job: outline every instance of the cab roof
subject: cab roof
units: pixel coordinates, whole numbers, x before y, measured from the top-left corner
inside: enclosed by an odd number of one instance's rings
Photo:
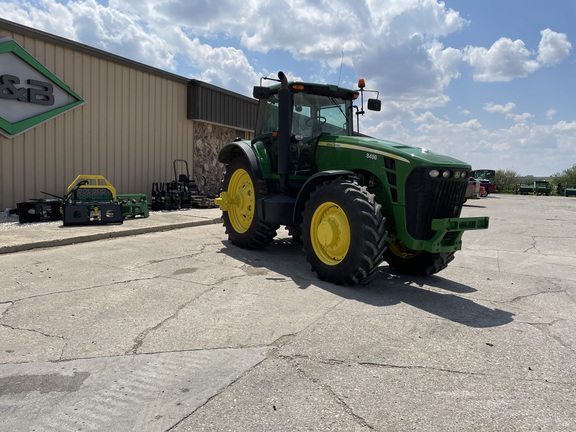
[[[292,81],[288,83],[288,87],[292,92],[297,93],[302,92],[316,95],[332,97],[337,97],[346,100],[353,100],[357,99],[359,95],[359,91],[345,88],[330,84],[324,84]],[[270,87],[270,94],[276,94],[281,87],[281,84],[276,84]]]

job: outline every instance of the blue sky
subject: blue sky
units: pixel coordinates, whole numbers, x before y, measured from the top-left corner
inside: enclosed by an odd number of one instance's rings
[[[378,90],[384,104],[381,113],[369,112],[361,121],[362,132],[457,157],[477,168],[510,169],[522,175],[546,176],[561,172],[576,164],[576,58],[573,51],[576,38],[576,1],[476,0],[288,0],[38,0],[22,1],[0,0],[0,8],[5,19],[74,40],[184,76],[202,80],[248,96],[261,76],[269,76],[282,69],[292,79],[333,83],[354,88],[358,78],[366,78],[367,88]]]

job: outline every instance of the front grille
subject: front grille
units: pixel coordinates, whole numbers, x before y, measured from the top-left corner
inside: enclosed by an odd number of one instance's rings
[[[405,205],[407,229],[412,238],[419,240],[429,240],[434,234],[431,228],[432,219],[456,218],[460,216],[468,181],[467,179],[441,178],[433,178],[428,175],[430,168],[418,167],[411,172],[406,181]]]

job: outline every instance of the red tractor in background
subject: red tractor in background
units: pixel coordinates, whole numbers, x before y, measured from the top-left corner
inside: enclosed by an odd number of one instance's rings
[[[480,169],[471,171],[470,176],[473,177],[481,182],[481,188],[485,188],[485,192],[480,194],[482,197],[487,196],[491,193],[495,193],[499,191],[496,183],[495,182],[495,170],[484,169]]]

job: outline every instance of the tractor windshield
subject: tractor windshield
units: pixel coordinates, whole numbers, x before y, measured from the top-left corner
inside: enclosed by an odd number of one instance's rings
[[[351,120],[352,107],[352,101],[336,97],[299,92],[293,94],[292,135],[299,134],[309,138],[318,136],[323,133],[333,135],[352,135],[353,124]],[[278,129],[278,95],[274,94],[260,103],[256,136],[273,132]]]
[[[350,108],[351,101],[345,101],[339,98],[303,93],[296,93],[294,96],[292,126],[292,134],[301,134],[307,137],[314,137],[324,133],[332,135],[350,135],[350,129],[351,125],[346,114],[351,112]]]

